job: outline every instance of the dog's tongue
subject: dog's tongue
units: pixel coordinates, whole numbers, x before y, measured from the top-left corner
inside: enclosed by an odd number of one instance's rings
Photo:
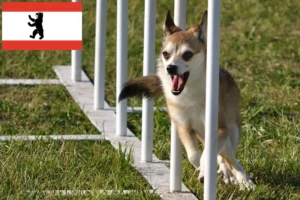
[[[184,83],[183,75],[179,76],[180,75],[175,75],[173,76],[172,85],[172,90],[177,91],[181,89]]]

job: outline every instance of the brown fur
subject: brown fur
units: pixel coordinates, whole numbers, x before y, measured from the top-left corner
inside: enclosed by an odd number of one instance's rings
[[[164,49],[166,44],[169,42],[174,42],[172,43],[176,44],[177,48],[181,45],[185,43],[187,43],[189,44],[191,48],[195,50],[195,54],[200,52],[202,50],[206,51],[206,47],[205,42],[197,39],[198,38],[192,37],[190,37],[194,35],[193,32],[186,31],[188,32],[178,32],[173,34],[169,36],[167,41],[163,42],[162,48],[160,49]]]
[[[129,81],[125,84],[119,96],[119,101],[131,97],[143,97],[148,98],[159,97],[163,95],[161,84],[159,79],[158,76],[154,75],[149,75],[151,76],[146,76],[137,78]]]
[[[170,9],[167,13],[166,18],[165,16],[164,32],[164,36],[168,36],[176,32],[183,31],[178,27],[176,26],[171,16]]]

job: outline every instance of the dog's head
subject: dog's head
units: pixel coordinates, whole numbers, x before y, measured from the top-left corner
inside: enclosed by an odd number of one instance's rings
[[[163,30],[164,34],[163,43],[160,57],[161,63],[159,67],[164,69],[160,69],[161,73],[165,73],[169,75],[172,83],[171,92],[175,95],[179,95],[183,91],[184,87],[188,80],[199,78],[200,77],[190,76],[191,73],[199,74],[205,67],[206,43],[207,12],[205,12],[202,18],[198,24],[192,27],[186,31],[182,31],[179,27],[176,26],[171,16],[170,12],[169,10],[166,16]]]

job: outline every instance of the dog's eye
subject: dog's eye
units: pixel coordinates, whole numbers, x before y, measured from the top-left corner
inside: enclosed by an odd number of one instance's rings
[[[189,59],[193,57],[193,53],[189,51],[186,51],[182,56],[182,58],[186,61],[190,60]]]
[[[170,54],[167,52],[165,51],[162,53],[164,58],[167,60],[170,58]]]

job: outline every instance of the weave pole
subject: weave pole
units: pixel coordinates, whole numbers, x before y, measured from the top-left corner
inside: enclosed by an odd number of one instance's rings
[[[95,50],[95,72],[94,76],[95,80],[94,87],[94,108],[95,110],[100,109],[104,109],[105,91],[105,62],[106,40],[106,18],[107,0],[97,0],[96,9],[96,29]]]
[[[145,0],[145,5],[144,28],[144,47],[143,56],[144,54],[143,63],[143,75],[146,76],[155,73],[155,43],[156,9],[156,0]],[[145,99],[144,97],[142,107],[142,133],[141,156],[141,162],[152,162],[153,142],[153,127],[154,107],[154,103],[153,99]]]
[[[216,200],[216,191],[217,151],[217,142],[218,120],[218,101],[219,79],[219,62],[220,40],[220,0],[208,0],[208,14],[207,47],[207,64],[206,93],[205,126],[205,150],[204,154],[205,158],[204,178],[205,176],[204,191],[204,200]]]
[[[71,75],[72,79],[74,82],[81,81],[81,76],[82,60],[82,51],[80,50],[72,50],[71,53]],[[81,2],[81,0],[72,0],[72,2]],[[82,22],[83,21],[79,22],[82,23]]]
[[[176,130],[175,124],[171,121],[171,148],[170,169],[170,191],[175,192],[180,192],[182,188],[182,183],[181,185],[182,179],[182,145],[179,137]],[[174,11],[174,23],[183,30],[185,30],[186,22],[186,0],[175,0]]]
[[[116,90],[116,136],[127,136],[127,100],[125,99],[118,103],[118,97],[127,79],[127,72],[128,38],[128,0],[118,0],[117,3],[117,74],[116,81],[117,85]]]

